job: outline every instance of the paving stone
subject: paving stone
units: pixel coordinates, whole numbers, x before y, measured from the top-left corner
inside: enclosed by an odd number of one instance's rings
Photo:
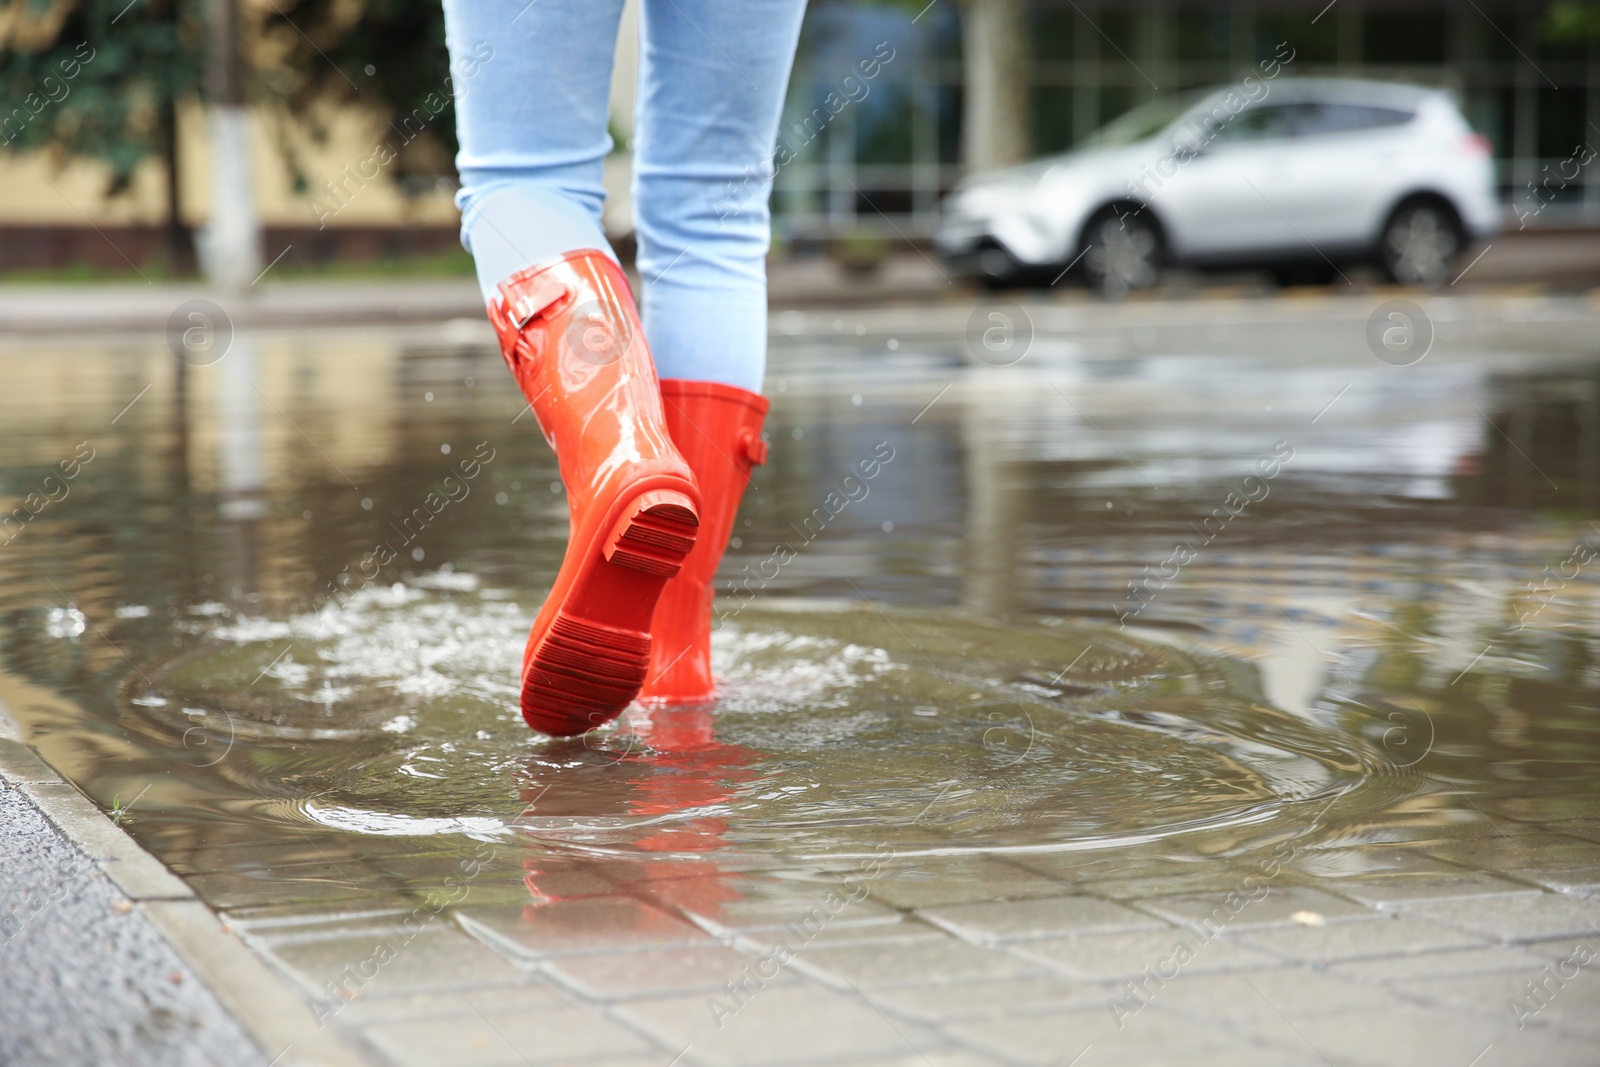
[[[467,1015],[389,1023],[366,1030],[365,1038],[401,1067],[491,1067],[550,1064],[648,1053],[653,1049],[648,1042],[616,1022],[597,1013],[571,1006],[524,1012],[484,1010]]]
[[[895,908],[907,909],[996,900],[1017,900],[1060,895],[1066,888],[1064,884],[1017,865],[985,857],[921,857],[915,865],[904,862],[885,865],[881,874],[870,883],[869,893],[875,899]]]
[[[528,872],[524,884],[531,894],[535,892],[545,900],[551,902],[585,897],[625,895],[629,887],[606,877],[598,865],[556,861],[549,864],[536,864],[540,869]]]
[[[1345,922],[1321,927],[1274,928],[1243,933],[1238,937],[1242,943],[1288,960],[1307,963],[1328,963],[1336,960],[1401,955],[1485,945],[1485,938],[1430,923],[1399,918],[1381,919]]]
[[[898,910],[867,897],[867,882],[860,882],[852,885],[760,879],[748,879],[738,884],[739,897],[702,907],[686,909],[707,929],[724,936],[749,930],[792,927],[812,931],[830,927],[868,926],[897,922],[903,917]]]
[[[1588,967],[1569,966],[1564,969],[1548,961],[1540,961],[1540,965],[1519,971],[1456,977],[1440,977],[1423,980],[1407,990],[1412,996],[1445,1007],[1501,1018],[1509,1029],[1519,1029],[1518,1024],[1535,1020],[1600,1033],[1600,978],[1594,971],[1600,960],[1592,956]]]
[[[919,941],[834,948],[807,948],[796,957],[795,967],[829,984],[850,983],[860,986],[896,985],[1006,978],[1044,973],[1038,966],[996,949],[981,947],[946,936],[938,941]]]
[[[873,989],[873,998],[876,1003],[897,1013],[928,1022],[944,1022],[1002,1014],[1023,1014],[1103,1006],[1108,996],[1108,987],[1051,975],[993,979],[969,982],[883,987]]]
[[[1242,1024],[1282,1014],[1295,1018],[1309,1014],[1362,1009],[1382,1010],[1386,1007],[1410,1002],[1391,988],[1364,984],[1335,975],[1330,969],[1287,966],[1276,970],[1184,975],[1163,985],[1141,982],[1135,987],[1124,981],[1115,1003],[1124,1010],[1138,1006],[1128,995],[1135,992],[1151,1003],[1181,1014]]]
[[[513,986],[460,988],[441,991],[355,999],[346,1004],[337,1016],[339,1023],[359,1028],[395,1021],[413,1021],[418,1019],[500,1012],[528,1012],[571,1006],[573,1002],[569,994],[536,978]]]
[[[1524,1030],[1514,1032],[1499,1039],[1474,1067],[1576,1067],[1592,1067],[1596,1062],[1596,1037],[1575,1035],[1550,1027],[1531,1025]]]
[[[1108,982],[1139,975],[1149,970],[1158,974],[1199,973],[1281,966],[1281,960],[1225,939],[1206,940],[1187,930],[1164,929],[1021,941],[1011,946],[1013,953],[1086,981]]]
[[[1067,851],[1026,854],[1008,857],[1007,862],[1065,884],[1080,886],[1085,883],[1118,880],[1156,882],[1177,876],[1192,875],[1201,869],[1214,876],[1231,876],[1217,864],[1182,864],[1163,859],[1131,857],[1124,851]]]
[[[835,1061],[837,1067],[1006,1067],[1001,1060],[970,1051],[954,1051],[950,1052],[934,1052],[930,1054],[914,1053],[902,1056],[896,1055],[839,1061]]]
[[[231,909],[221,914],[224,923],[231,927],[262,940],[332,937],[343,936],[353,926],[376,926],[399,920],[414,910],[416,900],[398,895],[391,896],[375,893],[371,895],[374,905],[352,908],[320,908],[303,904],[277,905]]]
[[[758,955],[763,955],[782,944],[797,952],[809,948],[834,947],[911,941],[946,940],[950,936],[948,932],[917,920],[901,916],[900,921],[856,926],[827,926],[814,933],[804,928],[760,928],[740,932],[733,941],[741,950]]]
[[[1080,888],[1106,898],[1131,901],[1159,897],[1191,896],[1207,893],[1225,893],[1239,891],[1249,877],[1264,880],[1261,871],[1254,869],[1204,865],[1201,869],[1174,874],[1087,880]],[[1296,885],[1295,879],[1287,873],[1269,881],[1274,888]]]
[[[393,929],[345,937],[295,941],[260,946],[264,952],[316,997],[332,1004],[357,996],[370,997],[472,986],[521,983],[529,976],[498,954],[452,926],[433,926],[409,937]]]
[[[1594,935],[1586,934],[1579,937],[1560,937],[1546,940],[1522,943],[1514,948],[1502,945],[1501,950],[1508,953],[1523,952],[1544,961],[1564,959],[1580,952],[1579,945],[1586,946],[1600,957],[1600,943]]]
[[[250,869],[248,864],[211,873],[185,874],[184,880],[197,896],[219,911],[231,912],[276,903],[289,894],[311,908],[340,908],[359,909],[368,897],[362,885],[394,877],[387,871],[374,871],[364,866],[341,862],[342,875],[325,866],[321,872],[304,873],[297,878],[270,881],[257,877],[245,877],[239,871]]]
[[[137,911],[142,911],[215,997],[221,1009],[244,1021],[257,1042],[280,1049],[293,1045],[296,1054],[284,1060],[327,1067],[359,1063],[358,1057],[291,983],[283,980],[242,939],[228,934],[213,912],[199,900],[146,900]],[[144,1012],[144,1025],[189,1027],[183,1018],[163,1009],[161,993],[129,987],[128,993],[138,997]],[[184,1041],[195,1035],[179,1030],[177,1036]],[[132,982],[128,971],[121,971],[122,982]],[[104,1057],[97,1057],[87,1062],[104,1063]],[[69,971],[61,977],[70,980],[76,977]],[[11,958],[2,967],[16,966]]]
[[[471,933],[513,957],[536,961],[562,954],[694,945],[713,941],[709,934],[660,909],[630,897],[598,897],[522,907],[504,906],[466,909],[457,913],[457,920]]]
[[[664,1048],[681,1049],[688,1045],[687,1061],[722,1067],[753,1067],[770,1064],[813,1063],[836,1059],[896,1056],[941,1050],[944,1045],[930,1031],[909,1022],[892,1023],[876,1008],[859,996],[800,985],[783,985],[762,990],[738,1003],[726,997],[701,996],[629,1001],[618,1006],[615,1012],[654,1037]]]
[[[768,983],[777,980],[794,980],[777,961],[742,953],[726,946],[713,944],[686,948],[559,957],[547,963],[543,970],[563,985],[596,1001],[722,990],[726,983],[740,984],[752,980]]]
[[[1508,971],[1535,971],[1547,961],[1532,951],[1498,945],[1490,948],[1464,949],[1425,953],[1420,955],[1355,960],[1331,965],[1328,969],[1330,974],[1369,984],[1404,984],[1438,976],[1457,976]]]
[[[1587,865],[1508,868],[1505,874],[1565,895],[1580,896],[1594,896],[1600,893],[1600,862]]]
[[[1253,1036],[1248,1044],[1243,1038],[1225,1047],[1194,1054],[1181,1050],[1174,1050],[1174,1056],[1157,1061],[1140,1059],[1124,1059],[1113,1055],[1108,1061],[1128,1064],[1139,1063],[1147,1065],[1156,1062],[1176,1064],[1186,1067],[1328,1067],[1328,1063],[1309,1048],[1293,1048]],[[1090,1056],[1084,1056],[1083,1067],[1091,1067]],[[1090,1055],[1099,1054],[1097,1048]]]
[[[1423,874],[1446,875],[1463,873],[1463,868],[1411,849],[1394,847],[1392,843],[1385,842],[1379,846],[1367,847],[1343,844],[1335,849],[1312,849],[1299,852],[1283,877],[1304,873],[1313,878],[1324,888],[1332,889],[1347,879]]]
[[[921,918],[971,941],[994,941],[1137,929],[1158,929],[1168,926],[1161,920],[1120,904],[1084,896],[1059,896],[1051,898],[1012,902],[992,901],[926,909],[919,912]]]
[[[1509,942],[1529,941],[1573,936],[1600,935],[1600,901],[1581,901],[1549,893],[1521,894],[1501,898],[1423,902],[1404,905],[1400,910],[1403,916],[1423,919]]]
[[[1498,896],[1520,893],[1538,894],[1538,888],[1488,874],[1462,871],[1454,874],[1416,875],[1343,880],[1330,884],[1329,888],[1373,908],[1388,908],[1414,902]]]
[[[1032,1015],[1013,1015],[956,1023],[946,1027],[946,1031],[961,1042],[1023,1063],[1057,1065],[1070,1063],[1088,1049],[1081,1062],[1085,1065],[1124,1063],[1186,1063],[1198,1053],[1238,1051],[1242,1043],[1239,1035],[1220,1025],[1178,1016],[1152,1008],[1119,1022],[1106,1007]]]
[[[1222,930],[1234,931],[1300,925],[1291,917],[1298,913],[1313,912],[1329,922],[1370,917],[1370,909],[1318,890],[1292,886],[1267,886],[1265,893],[1258,893],[1255,899],[1243,890],[1222,894],[1151,898],[1140,901],[1141,908],[1205,934],[1213,935]]]
[[[1482,838],[1452,839],[1418,848],[1426,854],[1481,871],[1505,873],[1531,869],[1563,868],[1600,863],[1600,846],[1591,841],[1553,833],[1533,833],[1507,836],[1496,833]]]
[[[1282,1024],[1282,1039],[1287,1042],[1298,1036],[1329,1061],[1412,1067],[1419,1064],[1470,1065],[1504,1034],[1498,1019],[1490,1020],[1468,1014],[1392,1004],[1382,1010],[1362,1010],[1306,1015]]]

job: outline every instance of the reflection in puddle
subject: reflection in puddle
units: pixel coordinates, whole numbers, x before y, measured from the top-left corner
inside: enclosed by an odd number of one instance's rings
[[[1436,352],[1404,372],[1339,349],[1363,321],[1331,322],[1321,356],[1230,322],[1237,351],[1219,351],[1218,332],[1157,323],[1141,334],[1086,328],[1012,368],[966,368],[935,310],[888,355],[876,324],[855,350],[800,332],[774,356],[773,460],[749,495],[728,558],[729,578],[759,573],[760,597],[732,599],[715,647],[726,690],[717,709],[642,709],[580,741],[531,736],[516,710],[516,671],[526,630],[562,553],[566,510],[557,471],[487,347],[346,335],[262,338],[175,383],[158,350],[119,352],[72,413],[7,412],[1,475],[21,486],[96,427],[94,465],[0,554],[4,698],[36,744],[101,802],[141,795],[125,824],[214,904],[245,918],[298,910],[394,908],[469,883],[471,906],[539,906],[632,892],[714,927],[750,927],[871,867],[873,904],[853,904],[849,922],[897,922],[894,907],[971,895],[1039,896],[1061,883],[1210,888],[1286,848],[1302,881],[1420,870],[1472,852],[1506,825],[1568,834],[1595,823],[1595,565],[1573,551],[1597,541],[1593,377],[1559,368],[1506,373],[1537,331],[1523,322],[1467,326],[1441,313]],[[485,438],[497,457],[371,580],[344,582]],[[1600,847],[1578,836],[1566,852],[1512,875],[1562,889],[1600,883]],[[1214,512],[1283,441],[1295,457],[1221,527]],[[842,476],[887,445],[895,456],[848,506],[815,517]],[[1174,575],[1160,570],[1180,542],[1196,547]],[[485,935],[515,940],[515,930],[469,915]],[[149,381],[161,383],[114,425],[118,410]],[[7,355],[26,370],[54,355]]]

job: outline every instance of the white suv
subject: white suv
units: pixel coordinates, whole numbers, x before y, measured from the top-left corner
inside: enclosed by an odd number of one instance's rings
[[[1262,265],[1288,277],[1331,280],[1354,262],[1375,262],[1394,282],[1435,285],[1448,279],[1455,257],[1469,241],[1494,233],[1501,219],[1489,143],[1472,130],[1447,92],[1419,87],[1349,80],[1247,80],[1254,92],[1235,87],[1154,101],[1116,120],[1069,153],[967,180],[947,198],[933,242],[957,269],[993,284],[1056,276],[1077,263],[1090,283],[1110,292],[1153,285],[1162,262],[1208,267]]]

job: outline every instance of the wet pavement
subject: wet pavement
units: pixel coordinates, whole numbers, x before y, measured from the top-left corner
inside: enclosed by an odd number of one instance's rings
[[[0,354],[0,480],[21,515],[0,531],[0,695],[44,757],[82,786],[300,987],[321,1018],[390,1063],[1222,1063],[1591,1064],[1600,1034],[1600,810],[1594,561],[1600,550],[1600,314],[1583,298],[1374,294],[1092,306],[1020,296],[905,310],[785,311],[773,317],[771,463],[757,474],[727,558],[715,650],[725,694],[716,710],[633,710],[620,725],[573,742],[531,736],[514,708],[521,642],[562,553],[566,515],[557,470],[480,325],[253,333],[172,350],[161,336],[7,342]]]

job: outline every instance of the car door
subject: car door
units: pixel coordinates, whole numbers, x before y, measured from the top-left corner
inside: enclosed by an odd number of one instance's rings
[[[1224,259],[1244,253],[1287,246],[1295,239],[1294,229],[1279,205],[1289,170],[1290,129],[1288,104],[1264,103],[1229,114],[1220,105],[1199,117],[1192,116],[1178,134],[1178,144],[1169,166],[1175,171],[1149,199],[1166,226],[1178,256],[1190,259]]]
[[[1293,220],[1304,240],[1318,249],[1346,249],[1371,242],[1373,220],[1391,198],[1399,158],[1414,112],[1400,108],[1351,101],[1306,101],[1292,107],[1287,116],[1295,150],[1286,157],[1289,167],[1282,193],[1284,212]]]

